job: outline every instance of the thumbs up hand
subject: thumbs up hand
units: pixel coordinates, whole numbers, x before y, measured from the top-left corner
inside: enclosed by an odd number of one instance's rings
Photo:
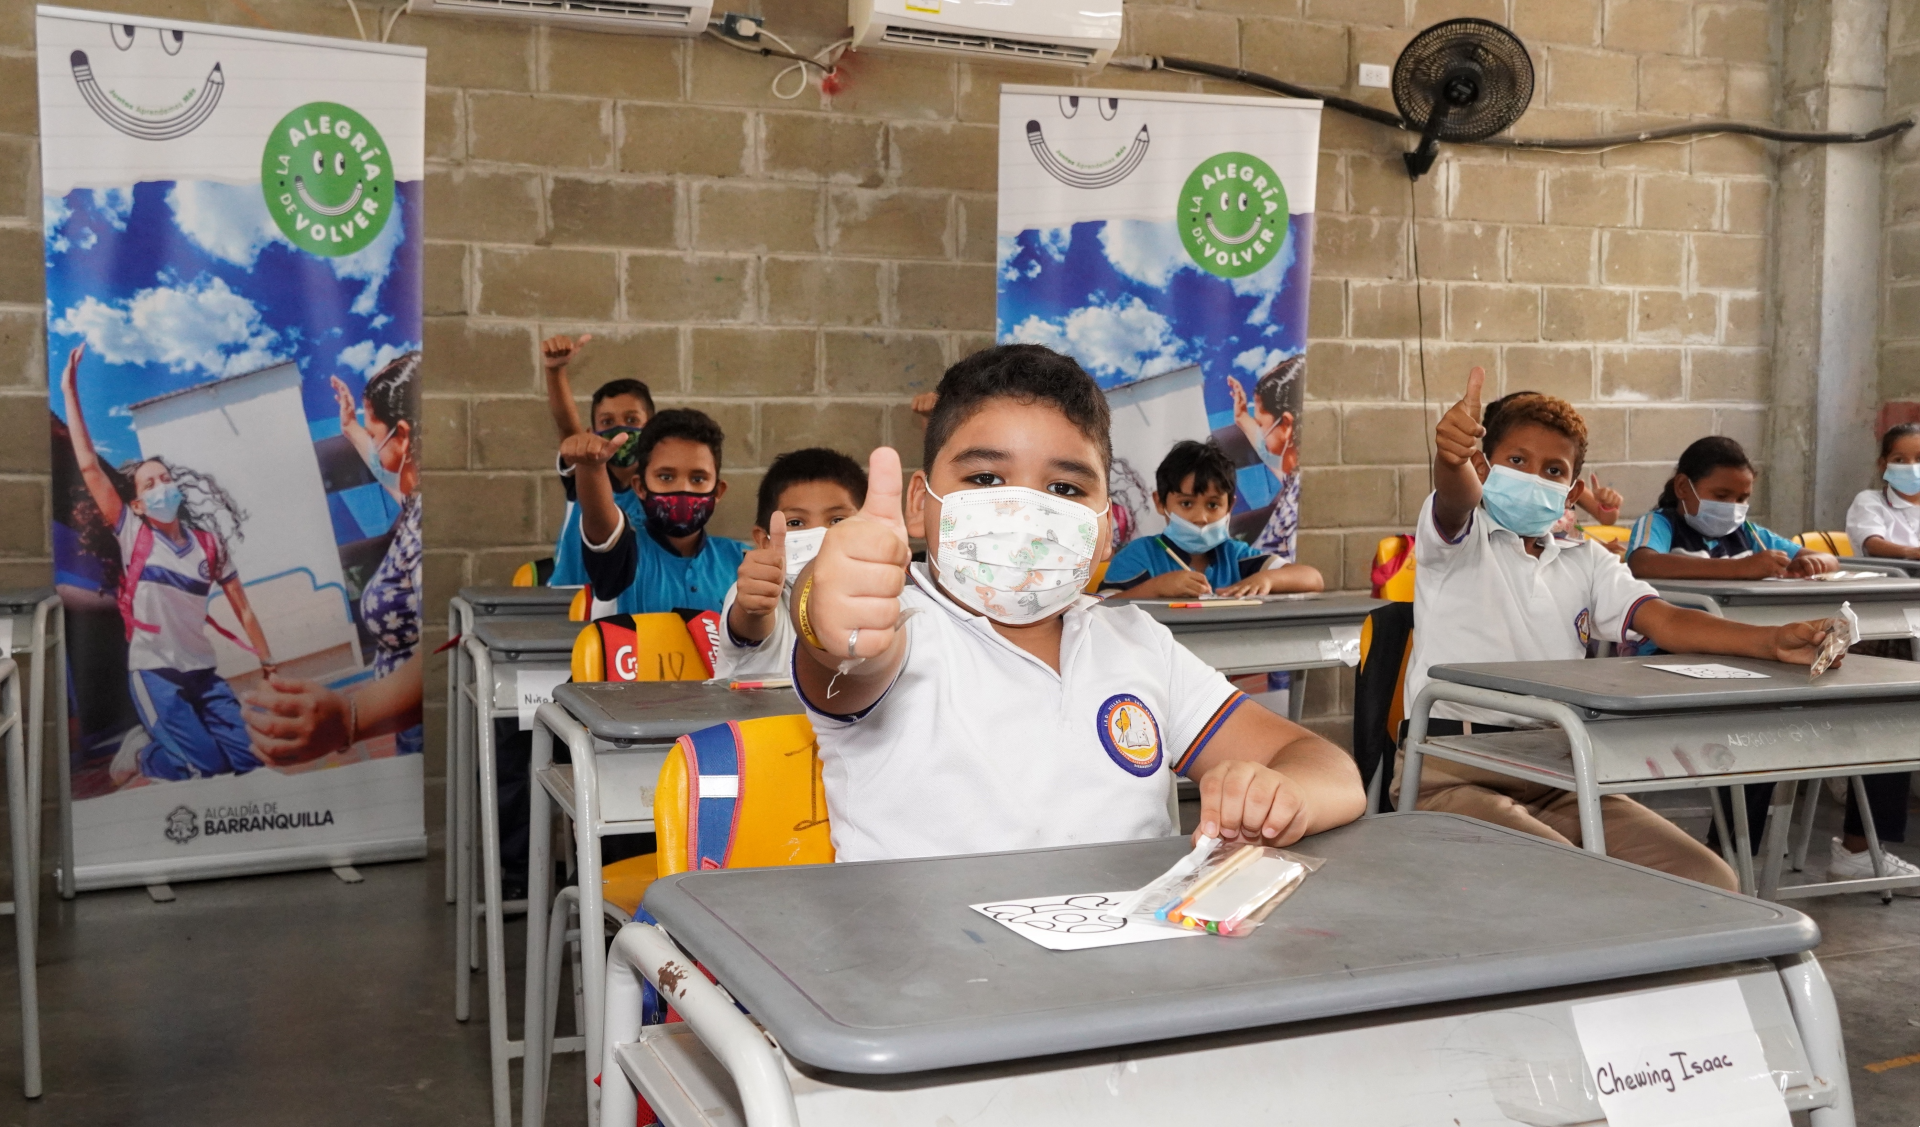
[[[755,623],[768,619],[777,609],[785,580],[785,552],[786,522],[783,512],[776,511],[770,516],[771,534],[768,546],[748,551],[737,571],[734,610]],[[763,630],[753,630],[753,637],[764,637]]]
[[[805,646],[822,663],[832,668],[849,657],[871,658],[890,651],[899,631],[899,596],[904,587],[910,551],[902,504],[902,473],[898,453],[889,447],[878,447],[870,455],[868,492],[861,512],[829,528],[816,559],[809,565],[812,583],[803,606],[797,597],[793,610],[797,631],[805,640],[810,625],[820,647]],[[850,653],[848,644],[855,631],[859,632]]]
[[[1465,395],[1443,415],[1436,428],[1436,458],[1442,466],[1458,468],[1470,464],[1480,452],[1480,440],[1486,432],[1480,421],[1482,411],[1481,396],[1485,378],[1484,370],[1477,366],[1469,372]]]

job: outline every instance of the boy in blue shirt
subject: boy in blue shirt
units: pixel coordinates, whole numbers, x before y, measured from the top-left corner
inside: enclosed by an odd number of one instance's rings
[[[576,474],[585,567],[595,600],[613,603],[613,613],[636,614],[681,610],[718,612],[748,548],[744,542],[710,535],[704,530],[727,486],[719,477],[724,437],[719,425],[701,411],[674,408],[658,413],[640,432],[633,447],[636,465],[644,467],[633,482],[646,517],[638,530],[614,500],[611,479],[603,472]],[[583,432],[562,443],[562,454],[577,466],[604,467],[626,441]]]
[[[1177,598],[1216,593],[1233,597],[1286,592],[1318,592],[1325,586],[1318,570],[1261,553],[1227,534],[1234,494],[1234,465],[1215,443],[1186,440],[1175,444],[1156,470],[1155,508],[1167,519],[1167,528],[1158,535],[1134,539],[1116,552],[1101,585],[1125,598]]]
[[[606,382],[595,391],[590,404],[591,432],[616,441],[639,433],[656,411],[648,386],[638,379],[622,378]],[[585,430],[577,416],[567,371],[569,363],[592,337],[588,333],[577,339],[560,334],[541,341],[542,359],[550,412],[561,442]],[[580,517],[575,480],[575,465],[562,453],[557,466],[568,507],[555,547],[549,586],[578,586],[587,583],[580,542]],[[613,495],[616,503],[632,522],[643,522],[645,514],[632,484],[638,469],[629,452],[616,453],[605,470],[613,480]]]
[[[1655,508],[1634,523],[1628,545],[1628,564],[1637,579],[1766,579],[1780,577],[1805,577],[1838,569],[1837,559],[1829,554],[1810,551],[1747,519],[1756,473],[1740,444],[1726,436],[1707,436],[1686,447]]]

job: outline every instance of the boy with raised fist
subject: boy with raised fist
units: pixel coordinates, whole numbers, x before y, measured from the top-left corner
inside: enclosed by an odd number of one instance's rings
[[[1074,361],[1037,345],[1004,345],[977,352],[944,374],[926,431],[924,471],[915,471],[903,506],[899,455],[885,446],[872,452],[867,499],[858,514],[828,529],[817,557],[800,573],[791,602],[795,682],[817,733],[836,853],[842,861],[944,855],[1166,836],[1177,832],[1167,804],[1174,771],[1201,779],[1201,832],[1227,839],[1283,845],[1350,821],[1362,812],[1365,794],[1347,753],[1250,701],[1137,607],[1108,606],[1082,594],[1095,563],[1110,553],[1108,410],[1102,391]],[[909,565],[909,534],[925,534],[929,562]]]
[[[769,466],[759,486],[753,544],[738,568],[736,581],[723,600],[722,629],[715,648],[714,674],[717,678],[788,677],[795,639],[787,612],[792,582],[802,567],[816,555],[828,528],[857,513],[867,491],[867,473],[855,460],[835,450],[817,447],[781,453]]]
[[[616,444],[604,471],[611,481],[614,503],[634,522],[644,521],[640,495],[633,488],[638,469],[633,459],[621,452],[632,448],[634,438],[656,411],[648,385],[636,379],[620,378],[603,383],[593,394],[590,404],[591,428],[583,427],[577,415],[568,374],[569,366],[592,339],[592,333],[576,338],[559,334],[543,340],[540,346],[549,410],[562,446],[556,468],[569,506],[555,545],[553,573],[547,582],[555,586],[584,585],[587,581],[582,555],[575,463],[565,449],[568,440],[587,432]]]
[[[1570,403],[1530,391],[1506,397],[1482,422],[1483,369],[1469,373],[1465,395],[1440,420],[1435,432],[1434,492],[1422,507],[1415,535],[1415,632],[1405,688],[1407,700],[1415,700],[1435,664],[1563,660],[1589,656],[1597,642],[1650,639],[1666,651],[1738,655],[1809,665],[1825,635],[1820,623],[1803,622],[1776,627],[1751,626],[1666,603],[1599,542],[1558,537],[1551,530],[1584,491],[1580,476],[1587,450],[1587,427]],[[1572,845],[1580,841],[1576,798],[1568,791],[1431,758],[1424,760],[1417,808],[1458,813]],[[1724,860],[1665,818],[1622,794],[1600,799],[1609,855],[1734,891],[1738,881]],[[1472,706],[1443,702],[1433,708],[1430,736],[1507,731],[1539,722]]]

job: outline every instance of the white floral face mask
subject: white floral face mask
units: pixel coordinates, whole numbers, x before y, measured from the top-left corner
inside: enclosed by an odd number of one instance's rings
[[[991,619],[1011,626],[1038,622],[1070,605],[1090,580],[1099,540],[1101,511],[1065,498],[1017,485],[953,491],[944,497],[928,493],[941,503],[940,523],[933,553],[938,576],[948,595]]]
[[[824,527],[787,532],[784,541],[786,583],[791,584],[808,562],[818,555],[828,528]]]

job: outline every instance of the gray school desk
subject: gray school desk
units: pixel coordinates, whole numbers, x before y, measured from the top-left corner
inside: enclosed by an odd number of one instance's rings
[[[1916,560],[1886,557],[1855,557],[1840,557],[1839,564],[1843,569],[1858,570],[1877,568],[1891,568],[1910,576],[1920,576],[1920,560]]]
[[[1604,1120],[1572,1026],[1572,1004],[1722,978],[1738,981],[1787,1104],[1823,1127],[1854,1123],[1835,1002],[1811,953],[1819,929],[1799,913],[1448,814],[1368,817],[1300,844],[1327,863],[1250,938],[1189,938],[1076,952],[1049,952],[966,907],[996,898],[1139,887],[1187,850],[1185,838],[922,860],[677,874],[654,883],[644,904],[664,929],[632,923],[618,937],[609,981],[603,1124],[630,1123],[635,1085],[672,1127],[983,1123],[1061,1127],[1213,1122],[1287,1126],[1517,1123],[1591,1125]],[[665,992],[685,1022],[639,1027],[637,973]],[[697,959],[726,993],[691,967]]]
[[[1912,637],[1916,631],[1905,615],[1909,607],[1920,613],[1920,578],[1902,578],[1888,575],[1869,579],[1821,581],[1799,579],[1753,580],[1660,579],[1649,581],[1666,601],[1745,623],[1770,626],[1805,620],[1825,619],[1835,613],[1845,600],[1859,617],[1862,641]],[[1849,567],[1886,566],[1879,561]]]
[[[42,772],[38,731],[23,732],[27,716],[22,707],[21,669],[12,658],[0,653],[0,737],[4,738],[4,746],[13,900],[0,906],[0,910],[14,917],[19,988],[23,1064],[22,1083],[24,1096],[34,1099],[42,1094],[40,1019],[37,986],[37,930],[39,907],[39,801]]]
[[[450,769],[450,782],[462,791],[458,809],[460,822],[453,835],[457,869],[456,924],[456,1018],[464,1022],[470,1015],[470,977],[475,953],[473,845],[477,837],[482,858],[480,884],[484,922],[493,1108],[496,1127],[509,1127],[511,1120],[508,1061],[523,1054],[524,1044],[508,1037],[503,901],[494,720],[518,718],[518,675],[522,672],[567,672],[573,645],[583,625],[558,618],[519,614],[476,619],[461,641],[468,671],[449,721],[457,745],[470,751],[461,770]],[[477,828],[470,812],[478,809]]]
[[[68,716],[68,684],[69,660],[63,602],[52,587],[0,590],[0,616],[11,620],[12,654],[26,654],[27,675],[21,690],[26,701],[25,716],[29,793],[40,795],[49,702],[53,709],[54,753],[57,758],[59,787],[56,884],[63,898],[75,897],[70,740]],[[30,833],[37,856],[40,840],[38,798],[32,805]]]
[[[724,684],[684,681],[569,683],[536,712],[531,769],[535,784],[531,797],[527,967],[544,968],[549,940],[551,809],[545,796],[573,823],[578,904],[583,936],[595,936],[603,915],[601,837],[653,832],[653,799],[660,771],[677,737],[719,723],[802,713],[799,697],[792,689],[730,690]],[[583,1039],[585,1096],[590,1117],[597,1106],[599,1089],[594,1081],[600,1059],[601,995],[605,972],[605,945],[582,939],[581,981],[587,1000]],[[529,1067],[523,1087],[523,1127],[537,1127],[543,1121],[547,1070]],[[525,1014],[541,1015],[550,1009],[543,974],[527,974]],[[527,1022],[527,1061],[540,1061],[546,1056],[544,1023]],[[554,764],[551,746],[556,737],[568,747],[570,764]]]
[[[448,664],[447,706],[449,718],[459,705],[464,679],[471,671],[465,667],[464,649],[459,643],[477,619],[505,615],[535,615],[550,618],[566,618],[577,587],[521,587],[478,586],[462,588],[449,603],[448,627],[451,646]],[[445,895],[447,904],[456,902],[457,848],[472,849],[470,840],[456,848],[454,837],[456,826],[464,826],[470,833],[474,818],[470,800],[466,808],[458,805],[459,787],[452,781],[463,774],[470,776],[473,769],[467,755],[471,748],[462,746],[455,736],[455,725],[449,720],[447,727],[448,784],[445,795],[445,825],[449,843],[446,854]]]
[[[1411,708],[1399,805],[1410,810],[1416,799],[1425,755],[1575,792],[1584,847],[1599,854],[1606,851],[1600,795],[1734,785],[1734,862],[1744,889],[1771,900],[1883,889],[1919,883],[1915,877],[1878,877],[1781,888],[1780,873],[1798,781],[1851,775],[1858,790],[1860,775],[1920,768],[1920,663],[1854,655],[1813,681],[1804,667],[1745,658],[1693,654],[1534,662],[1437,665]],[[1428,737],[1431,708],[1442,700],[1472,705],[1554,725],[1513,732]],[[1743,786],[1775,784],[1757,885],[1753,874]],[[1765,679],[1700,680],[1645,666],[1708,663],[1764,672]],[[1881,871],[1882,854],[1863,794],[1857,794],[1877,873]]]
[[[1270,671],[1300,671],[1354,664],[1345,658],[1357,659],[1357,633],[1366,616],[1386,602],[1366,596],[1337,594],[1266,595],[1259,606],[1188,609],[1171,607],[1169,603],[1189,600],[1126,600],[1169,628],[1179,642],[1212,667],[1229,676]],[[1289,716],[1298,721],[1305,693],[1289,692]]]

